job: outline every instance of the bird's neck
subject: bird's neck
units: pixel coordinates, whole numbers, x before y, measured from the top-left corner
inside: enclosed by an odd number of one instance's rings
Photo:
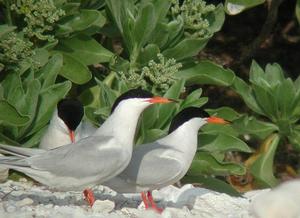
[[[134,142],[134,138],[138,121],[140,115],[142,111],[143,110],[127,110],[123,108],[114,111],[96,132],[95,134],[98,135],[111,136],[115,138],[119,143],[120,141],[120,146],[124,147],[125,146],[132,149],[133,144]]]
[[[165,137],[159,140],[161,142],[159,143],[167,144],[177,150],[181,152],[185,160],[191,163],[197,150],[198,142],[198,134],[199,128],[205,123],[200,122],[196,120],[196,122],[189,122],[185,123]]]

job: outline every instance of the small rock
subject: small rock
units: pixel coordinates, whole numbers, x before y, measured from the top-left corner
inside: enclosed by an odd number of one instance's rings
[[[25,178],[23,177],[19,179],[19,182],[26,183],[28,180]]]
[[[0,183],[2,183],[6,181],[8,177],[8,175],[9,169],[1,166],[0,169]],[[3,156],[1,153],[0,156]]]
[[[100,200],[96,200],[94,203],[93,207],[92,208],[94,212],[101,213],[99,212],[103,213],[107,213],[111,212],[114,208],[115,207],[115,203],[111,201],[107,200],[102,201]]]
[[[191,214],[187,207],[180,208],[176,208],[169,207],[165,208],[165,209],[162,214],[162,217],[167,218],[179,218],[190,217],[191,215]]]
[[[16,207],[12,205],[9,205],[5,208],[6,212],[11,213],[16,211]]]
[[[33,204],[35,202],[30,198],[23,198],[25,199],[16,202],[16,206],[21,207]]]
[[[255,197],[252,202],[250,206],[250,211],[254,217],[259,218],[272,218],[291,217],[296,218],[300,217],[300,210],[299,206],[300,196],[300,179],[296,179],[283,183],[274,189],[268,192],[263,193]]]

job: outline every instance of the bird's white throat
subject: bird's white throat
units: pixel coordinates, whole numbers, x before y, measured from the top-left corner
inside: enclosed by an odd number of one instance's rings
[[[144,109],[151,104],[142,100],[144,99],[129,99],[123,102],[122,102],[116,107],[114,111],[111,115],[102,125],[95,133],[95,135],[113,136],[117,140],[121,142],[121,146],[127,146],[132,149],[136,129],[139,118]]]

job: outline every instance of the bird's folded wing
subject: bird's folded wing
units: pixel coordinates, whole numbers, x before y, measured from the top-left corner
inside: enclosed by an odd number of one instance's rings
[[[144,186],[156,184],[163,184],[171,182],[179,177],[182,172],[183,167],[177,159],[172,156],[172,152],[178,152],[173,150],[166,146],[156,143],[150,146],[144,145],[134,151],[132,159],[128,167],[122,172],[121,176],[126,177],[126,181],[130,183],[131,182]]]
[[[68,177],[68,176],[77,178],[84,177],[92,176],[98,174],[106,174],[110,170],[110,166],[114,166],[119,160],[120,153],[117,149],[109,145],[115,143],[114,138],[110,137],[91,137],[80,140],[78,143],[74,144],[65,145],[48,151],[41,154],[25,159],[30,166],[32,168],[49,172],[55,175]]]

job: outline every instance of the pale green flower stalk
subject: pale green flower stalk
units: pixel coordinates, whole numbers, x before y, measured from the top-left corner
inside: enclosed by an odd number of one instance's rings
[[[171,12],[172,16],[176,18],[179,16],[183,19],[185,35],[192,38],[203,38],[210,35],[210,33],[208,29],[209,25],[210,25],[208,19],[206,19],[207,15],[215,10],[215,6],[211,4],[207,5],[205,1],[201,0],[185,0],[181,6],[179,4],[179,0],[172,0],[173,7],[172,5],[171,10]]]
[[[147,66],[143,67],[141,72],[138,71],[130,70],[127,72],[118,72],[121,79],[126,83],[129,88],[134,88],[141,87],[149,90],[155,93],[162,93],[166,92],[169,88],[176,80],[173,76],[178,70],[178,69],[182,67],[182,63],[176,63],[176,59],[167,59],[161,54],[157,54],[158,62],[153,61],[155,60],[150,60]]]
[[[0,61],[2,66],[11,65],[16,68],[17,68],[18,64],[24,60],[26,59],[31,62],[32,61],[32,57],[35,53],[32,49],[33,43],[29,42],[31,41],[26,41],[22,38],[17,36],[16,32],[12,32],[6,35],[8,36],[6,37],[0,41]]]
[[[173,76],[177,71],[178,73],[178,69],[182,67],[182,63],[176,63],[176,62],[175,58],[167,59],[161,54],[157,55],[159,63],[158,61],[158,63],[153,60],[149,61],[148,66],[142,68],[142,75],[146,78],[152,83],[154,90],[158,91],[159,92],[163,92],[163,93],[169,89],[169,88],[176,80]]]
[[[52,31],[56,22],[63,16],[65,15],[65,12],[61,9],[56,8],[55,3],[51,0],[19,0],[14,4],[13,3],[10,9],[15,11],[19,14],[25,16],[24,20],[26,23],[26,27],[23,28],[23,32],[30,38],[35,37],[39,39],[45,41],[45,40],[52,41],[54,40],[54,36],[48,33]]]
[[[135,88],[140,87],[144,89],[147,87],[147,84],[144,78],[144,76],[143,74],[139,74],[135,71],[133,70],[129,70],[128,72],[124,72],[122,71],[117,73],[119,74],[121,79],[127,84],[128,88]]]

